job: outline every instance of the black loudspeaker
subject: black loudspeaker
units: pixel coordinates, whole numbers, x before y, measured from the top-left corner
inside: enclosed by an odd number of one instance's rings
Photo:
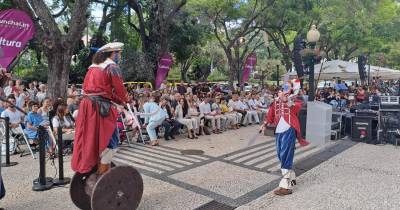
[[[299,110],[298,117],[300,123],[301,135],[304,139],[306,136],[306,132],[307,116],[307,107],[303,107]]]
[[[378,122],[377,118],[373,117],[361,116],[355,116],[353,117],[352,118],[352,126],[351,139],[354,141],[362,142],[370,144],[377,144],[377,128]]]
[[[358,67],[360,78],[361,81],[365,81],[366,77],[365,70],[366,60],[366,56],[364,55],[360,55],[358,58]]]
[[[345,115],[344,126],[344,132],[346,136],[351,136],[352,130],[352,119],[355,115],[356,114],[349,113]]]

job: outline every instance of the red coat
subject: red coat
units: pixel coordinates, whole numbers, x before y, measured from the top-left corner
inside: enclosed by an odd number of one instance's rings
[[[301,137],[301,133],[300,124],[299,120],[297,116],[300,109],[301,109],[302,103],[302,102],[298,100],[293,103],[295,104],[290,107],[289,107],[287,102],[283,102],[279,100],[275,100],[271,105],[266,116],[265,121],[267,123],[272,124],[276,126],[279,122],[279,121],[282,115],[283,116],[285,121],[292,127],[296,130],[296,136],[301,146],[305,146],[309,144],[306,140]]]
[[[73,154],[71,164],[73,171],[81,173],[86,173],[92,170],[97,165],[100,160],[100,155],[104,149],[108,146],[110,140],[116,126],[118,113],[115,107],[112,107],[108,116],[106,117],[101,117],[97,109],[94,109],[91,99],[84,97],[80,104],[76,125]],[[109,99],[119,104],[124,104],[127,100],[127,92],[124,86],[120,70],[117,65],[109,61],[108,65],[92,66],[89,69],[85,77],[83,87],[84,94],[93,95],[100,95],[105,98]]]

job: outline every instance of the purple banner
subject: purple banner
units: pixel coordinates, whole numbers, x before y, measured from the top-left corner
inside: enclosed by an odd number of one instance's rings
[[[33,37],[34,31],[34,27],[33,22],[29,16],[24,12],[19,10],[13,9],[0,11],[0,51],[2,51],[0,58],[0,68],[7,68],[14,59],[25,47],[28,41]]]
[[[248,81],[250,73],[251,73],[253,69],[256,64],[257,60],[256,53],[254,52],[247,57],[243,73],[242,78],[242,84]]]
[[[171,66],[173,64],[173,60],[171,55],[167,53],[162,56],[161,57],[158,66],[157,74],[156,79],[155,88],[158,89],[160,89],[159,88],[164,80],[165,80],[167,76]]]

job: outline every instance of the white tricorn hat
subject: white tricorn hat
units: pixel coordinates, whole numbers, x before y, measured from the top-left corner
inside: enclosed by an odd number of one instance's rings
[[[98,52],[109,52],[118,51],[122,51],[123,49],[124,44],[120,42],[111,42],[113,43],[109,43],[105,45],[100,48],[99,48]]]

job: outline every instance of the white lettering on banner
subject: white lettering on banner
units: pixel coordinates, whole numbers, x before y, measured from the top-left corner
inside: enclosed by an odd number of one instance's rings
[[[29,24],[23,22],[10,20],[0,20],[0,25],[5,24],[3,25],[9,26],[13,26],[18,27],[25,30],[28,30],[30,26]]]
[[[13,47],[21,48],[22,44],[21,42],[13,40],[6,40],[5,38],[1,37],[0,38],[0,46],[4,46]]]
[[[169,66],[166,66],[162,65],[164,66],[159,66],[159,68],[164,69],[169,69]]]
[[[169,58],[164,58],[162,59],[161,60],[161,61],[165,61],[170,62],[172,60]]]

